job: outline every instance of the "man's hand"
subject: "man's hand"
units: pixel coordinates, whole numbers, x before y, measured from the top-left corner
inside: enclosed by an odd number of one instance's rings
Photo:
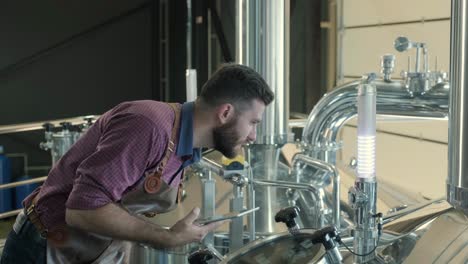
[[[206,225],[200,226],[193,222],[199,217],[200,209],[196,206],[190,213],[170,228],[170,232],[174,237],[175,246],[178,246],[193,242],[200,242],[206,235],[208,233],[217,228],[221,226],[225,221],[215,222]]]
[[[172,228],[168,230],[160,226],[131,215],[116,204],[111,203],[94,210],[82,210],[66,209],[66,221],[68,225],[90,232],[99,234],[117,239],[135,241],[146,243],[156,248],[168,248],[175,247],[189,243],[199,241],[204,238],[207,233],[220,226],[224,222],[217,222],[202,226],[199,226],[193,223],[199,216],[199,208],[194,209],[184,218],[178,221]]]
[[[157,248],[165,248],[174,247],[176,240],[171,236],[170,231],[160,226],[130,214],[122,208],[114,203],[110,203],[100,208],[92,210],[86,210],[66,209],[66,223],[71,226],[87,231],[113,238],[114,239],[134,241],[145,243]]]

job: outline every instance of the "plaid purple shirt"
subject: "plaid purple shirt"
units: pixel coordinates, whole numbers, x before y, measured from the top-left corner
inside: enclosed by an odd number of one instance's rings
[[[24,203],[29,204],[33,196],[38,193],[37,210],[43,224],[50,230],[57,226],[65,224],[65,208],[76,209],[96,209],[109,203],[121,201],[122,196],[138,184],[146,173],[153,172],[164,155],[171,133],[175,116],[171,107],[165,103],[154,101],[147,100],[122,103],[101,116],[96,122],[70,149],[51,170],[45,183],[32,194],[25,199]],[[172,154],[164,170],[163,180],[171,186],[176,188],[180,181],[180,176],[183,168],[199,160],[201,155],[200,149],[193,149],[193,102],[184,104],[182,108],[180,129],[176,137],[177,152]]]

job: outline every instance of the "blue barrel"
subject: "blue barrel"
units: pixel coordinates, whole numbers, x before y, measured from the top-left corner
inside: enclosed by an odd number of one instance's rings
[[[35,190],[40,184],[38,183],[31,183],[33,184],[24,185],[16,187],[15,194],[14,193],[15,198],[14,199],[14,205],[13,205],[15,209],[20,209],[23,207],[22,202],[25,198]],[[22,181],[32,179],[30,176],[21,176],[23,177],[18,177],[17,181]]]
[[[3,146],[0,146],[0,184],[6,184],[11,182],[11,173],[10,162],[9,158],[4,155],[3,152]],[[9,189],[4,189],[0,190],[0,213],[6,212],[12,210],[12,192],[11,188]]]

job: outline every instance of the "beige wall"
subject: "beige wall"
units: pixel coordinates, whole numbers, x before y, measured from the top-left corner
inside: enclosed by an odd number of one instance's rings
[[[393,41],[399,36],[406,36],[412,41],[427,43],[430,56],[430,69],[434,71],[435,56],[438,62],[438,70],[449,71],[450,19],[450,0],[343,0],[343,19],[345,28],[342,40],[343,47],[341,68],[344,74],[345,82],[369,72],[380,72],[380,57],[384,54],[390,53],[396,55],[396,64],[394,76],[400,79],[400,72],[408,68],[408,55],[414,65],[415,49],[401,53],[393,49]],[[414,194],[416,196],[434,198],[445,195],[445,183],[447,172],[447,121],[396,121],[378,121],[377,150],[377,176],[380,181],[385,182]],[[348,163],[350,158],[356,156],[356,128],[351,125],[344,128],[342,132],[343,148],[340,154],[342,158],[341,163]]]
[[[407,36],[411,41],[427,43],[430,55],[429,62],[430,68],[434,69],[436,57],[438,62],[438,68],[448,72],[449,67],[450,21],[450,0],[394,0],[390,1],[376,0],[343,0],[343,16],[344,30],[342,40],[343,47],[342,51],[341,66],[344,76],[360,76],[364,73],[380,71],[380,57],[384,54],[390,53],[396,55],[396,64],[394,76],[399,77],[402,70],[407,70],[409,55],[414,63],[415,49],[401,53],[396,51],[393,46],[394,40],[399,36]]]
[[[445,183],[447,172],[447,146],[446,142],[437,140],[446,137],[447,132],[443,133],[444,128],[447,129],[447,125],[442,122],[435,123],[422,121],[416,124],[404,123],[391,123],[389,127],[384,124],[380,123],[377,135],[376,156],[376,165],[377,179],[381,182],[397,188],[415,200],[421,201],[425,198],[437,198],[445,195]],[[343,147],[339,155],[341,164],[347,164],[352,157],[357,157],[357,132],[355,126],[345,126],[342,130]],[[431,131],[426,134],[425,131]],[[433,140],[426,138],[435,138]]]

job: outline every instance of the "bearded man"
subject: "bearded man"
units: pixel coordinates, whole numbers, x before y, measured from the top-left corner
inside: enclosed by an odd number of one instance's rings
[[[273,101],[274,95],[260,75],[246,66],[235,64],[227,64],[222,67],[207,81],[195,102],[188,102],[181,105],[148,100],[124,102],[104,113],[53,167],[45,183],[23,201],[24,211],[19,214],[4,247],[1,263],[122,263],[127,253],[118,242],[123,240],[143,242],[157,248],[170,248],[202,240],[207,233],[218,227],[220,222],[200,226],[193,222],[198,218],[200,209],[196,207],[185,217],[168,229],[159,226],[138,216],[144,214],[168,212],[176,207],[184,168],[201,159],[201,148],[215,148],[228,158],[235,157],[242,145],[256,140],[256,126],[260,123],[265,107]]]

